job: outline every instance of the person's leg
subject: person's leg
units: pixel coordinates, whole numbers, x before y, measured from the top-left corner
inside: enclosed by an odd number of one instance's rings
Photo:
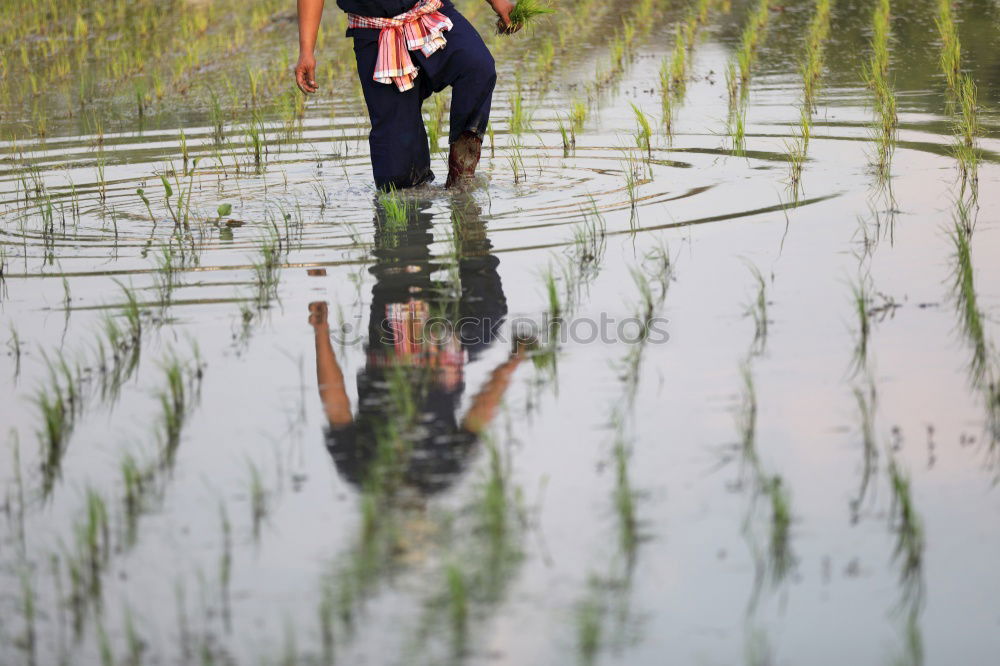
[[[417,58],[422,69],[421,76],[427,76],[433,89],[438,92],[448,86],[452,87],[449,140],[450,145],[448,186],[470,179],[473,175],[479,160],[483,136],[488,125],[496,76],[495,61],[476,29],[453,7],[447,7],[442,10],[452,21],[454,28],[446,33],[447,44],[444,49],[425,59],[421,54]]]
[[[431,169],[428,140],[421,113],[422,102],[428,92],[426,85],[420,85],[419,76],[416,87],[401,93],[396,86],[377,82],[372,79],[378,52],[377,30],[372,30],[373,36],[359,35],[354,37],[354,47],[360,79],[371,122],[369,142],[375,184],[379,189],[412,187],[434,179]]]

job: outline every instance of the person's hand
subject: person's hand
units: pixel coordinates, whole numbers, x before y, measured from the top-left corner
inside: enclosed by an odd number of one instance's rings
[[[304,93],[308,94],[316,92],[318,88],[315,79],[316,61],[313,53],[301,53],[295,69],[296,82],[300,90]]]
[[[324,301],[316,301],[309,304],[309,322],[318,332],[329,328],[328,319],[328,304]]]
[[[510,14],[514,7],[514,3],[509,0],[490,0],[491,5],[498,17],[497,25],[498,33],[503,34],[512,34],[518,31],[523,26],[511,22]]]

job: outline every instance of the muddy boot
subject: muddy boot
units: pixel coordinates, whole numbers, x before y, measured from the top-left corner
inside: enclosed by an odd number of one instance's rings
[[[465,132],[451,145],[448,163],[449,169],[446,185],[447,188],[468,186],[473,181],[480,158],[482,143],[482,138],[472,132]]]

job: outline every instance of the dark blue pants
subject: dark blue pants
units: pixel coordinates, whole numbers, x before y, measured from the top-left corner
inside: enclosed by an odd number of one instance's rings
[[[452,85],[449,143],[453,143],[465,132],[473,132],[482,138],[488,123],[496,75],[494,60],[476,29],[447,1],[441,11],[451,19],[454,28],[444,33],[448,45],[427,57],[419,51],[409,51],[414,63],[420,70],[411,90],[401,93],[396,86],[375,82],[373,76],[377,56],[379,31],[374,29],[352,29],[348,34],[353,37],[359,76],[372,125],[369,137],[373,173],[376,186],[381,189],[410,187],[433,180],[428,140],[421,113],[422,102],[433,93]]]

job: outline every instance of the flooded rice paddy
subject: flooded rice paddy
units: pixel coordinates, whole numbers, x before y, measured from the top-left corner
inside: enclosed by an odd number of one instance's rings
[[[998,482],[1000,443],[1000,247],[997,210],[1000,203],[1000,10],[981,0],[871,0],[567,2],[525,34],[494,36],[487,4],[460,2],[497,56],[499,82],[478,187],[466,194],[445,191],[447,94],[424,104],[439,184],[382,196],[371,185],[365,114],[343,15],[329,3],[319,50],[321,92],[306,102],[293,88],[295,11],[286,3],[11,0],[0,9],[0,471],[0,663],[9,664],[581,663],[586,664],[989,664],[1000,647]]]

